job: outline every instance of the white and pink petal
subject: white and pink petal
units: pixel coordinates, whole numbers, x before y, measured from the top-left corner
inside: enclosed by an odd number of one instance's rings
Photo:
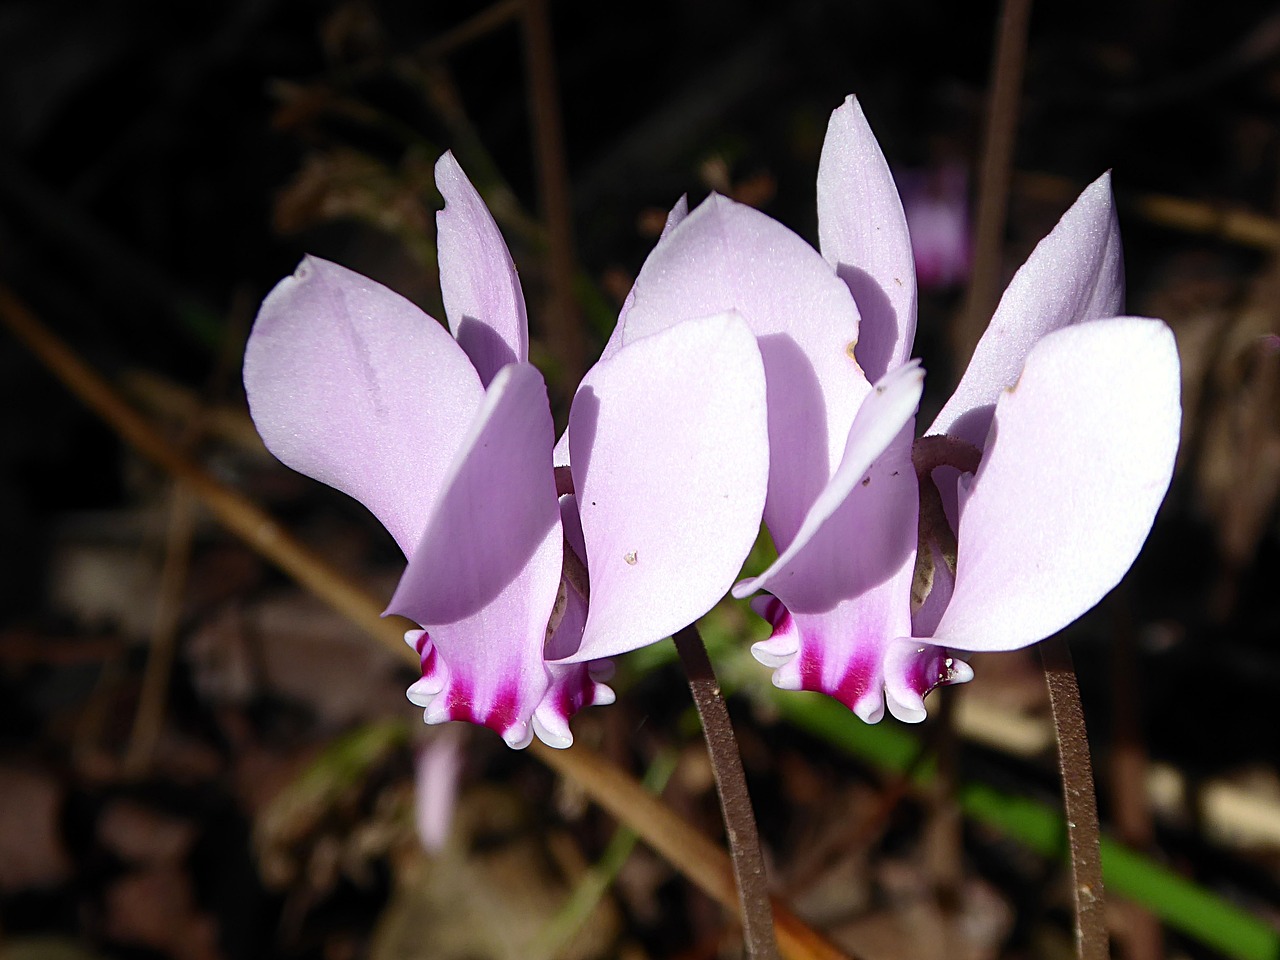
[[[851,558],[864,565],[874,557],[886,557],[895,541],[909,542],[898,530],[901,526],[914,531],[917,489],[910,457],[914,417],[923,390],[924,374],[917,360],[900,366],[882,378],[864,400],[848,432],[843,457],[833,476],[813,503],[793,539],[784,541],[774,534],[782,553],[762,574],[735,585],[733,595],[740,598],[762,589],[782,595],[789,608],[800,610],[823,610],[863,586],[893,578],[887,567],[880,574],[850,578],[847,566]],[[908,550],[910,556],[896,556],[889,564],[910,567],[914,556],[914,532]],[[785,475],[786,465],[774,462],[773,473]],[[886,528],[870,534],[865,528],[870,524]]]
[[[553,429],[543,377],[529,364],[510,364],[496,374],[447,478],[422,537],[387,609],[422,625],[431,645],[420,650],[427,679],[418,688],[427,721],[466,720],[493,728],[513,747],[526,746],[533,734],[531,718],[550,685],[543,654],[547,627],[556,601],[561,575],[563,537],[551,461]]]
[[[1140,318],[1116,318],[1076,324],[1046,335],[1029,354],[1020,379],[1000,396],[977,474],[961,485],[957,567],[953,595],[932,636],[932,642],[964,650],[1010,650],[1031,644],[1059,631],[1094,606],[1126,573],[1144,543],[1169,484],[1178,444],[1181,412],[1179,361],[1172,333],[1162,321]]]
[[[875,381],[910,357],[916,326],[916,280],[912,246],[903,206],[889,166],[856,98],[851,96],[831,115],[822,151],[817,178],[817,202],[820,250],[851,290],[861,317],[856,356],[868,379]]]
[[[526,307],[517,271],[495,220],[450,151],[438,160],[435,171],[436,183],[446,205],[437,215],[437,244],[442,295],[450,330],[471,360],[486,388],[503,365],[528,361],[528,336]]]
[[[306,257],[293,275],[281,281],[263,301],[245,350],[244,381],[252,417],[268,449],[286,465],[358,499],[381,521],[407,556],[411,555],[431,512],[440,486],[483,396],[483,387],[465,354],[438,323],[405,298],[368,278],[320,258]]]
[[[869,386],[853,355],[858,336],[858,312],[849,290],[822,257],[799,236],[759,211],[714,194],[672,228],[647,259],[634,285],[632,305],[619,321],[624,344],[690,319],[736,310],[757,337],[769,388],[768,407],[771,456],[787,473],[771,473],[766,522],[776,538],[790,540],[841,458],[849,425]]]
[[[728,590],[758,534],[767,483],[769,458],[763,366],[754,336],[740,316],[728,313],[689,321],[630,343],[587,373],[572,405],[569,429],[572,468],[591,581],[589,612],[581,645],[567,660],[592,660],[635,649],[670,635],[705,614]]]
[[[1117,316],[1122,310],[1124,291],[1122,247],[1109,174],[1105,174],[1088,187],[1034,251],[1009,284],[955,392],[927,432],[931,434],[946,433],[980,447],[991,420],[992,409],[1002,391],[1016,380],[1031,349],[1047,334],[1073,324]]]

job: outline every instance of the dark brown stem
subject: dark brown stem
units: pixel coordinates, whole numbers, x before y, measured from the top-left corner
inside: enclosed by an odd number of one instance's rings
[[[959,743],[955,719],[957,700],[954,695],[941,698],[936,718],[934,736],[936,741],[937,775],[930,789],[929,815],[925,834],[928,846],[926,859],[940,910],[945,931],[954,932],[962,898],[964,850],[962,813],[957,801],[959,778],[957,758]]]
[[[973,271],[964,306],[952,333],[957,369],[963,369],[995,306],[1000,274],[1000,257],[1005,227],[1011,170],[1026,52],[1031,0],[1003,0],[988,95],[987,122],[981,161],[974,239]]]
[[[573,478],[571,469],[568,465],[554,467],[554,473],[557,496],[571,495],[575,493]]]
[[[912,450],[912,462],[917,475],[920,495],[919,508],[919,538],[916,574],[913,581],[912,595],[913,609],[918,609],[932,588],[934,572],[934,546],[953,575],[956,569],[958,547],[955,533],[950,526],[939,490],[932,478],[933,471],[940,467],[952,467],[963,473],[975,473],[980,463],[982,451],[965,441],[946,435],[931,435],[915,440]]]
[[[924,478],[930,475],[934,469],[944,466],[951,466],[963,473],[975,473],[980,463],[982,452],[975,446],[967,442],[945,434],[936,434],[919,438],[913,442],[912,455],[913,466],[918,476]]]
[[[1109,953],[1100,853],[1100,832],[1087,735],[1078,686],[1070,652],[1065,640],[1055,635],[1041,643],[1040,650],[1044,666],[1058,745],[1073,878],[1073,896],[1075,908],[1077,953],[1080,960],[1107,960]]]
[[[677,632],[674,639],[702,724],[718,791],[738,892],[747,958],[754,960],[777,960],[779,955],[774,930],[772,910],[756,824],[746,785],[741,759],[722,693],[697,627],[689,626]]]

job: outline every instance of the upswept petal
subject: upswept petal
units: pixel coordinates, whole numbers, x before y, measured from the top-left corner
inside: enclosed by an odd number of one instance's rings
[[[529,722],[549,683],[542,651],[560,580],[563,537],[551,463],[553,428],[543,376],[529,364],[510,364],[495,376],[447,478],[426,528],[387,610],[421,624],[438,662],[432,662],[435,693],[425,705],[428,723],[460,718],[492,727],[513,746],[524,746],[533,734]]]
[[[672,229],[648,257],[636,281],[634,303],[621,319],[623,343],[629,343],[690,318],[737,310],[757,337],[769,387],[768,410],[772,465],[766,521],[776,539],[789,543],[840,460],[852,418],[870,387],[852,355],[858,332],[858,312],[847,287],[813,248],[791,231],[760,212],[714,194]]]
[[[831,115],[817,174],[818,241],[822,253],[851,290],[862,319],[855,354],[868,379],[874,381],[909,358],[915,333],[917,288],[912,248],[903,207],[891,171],[856,98],[851,96]]]
[[[528,360],[528,335],[525,303],[517,271],[495,220],[450,151],[443,154],[435,166],[435,180],[446,206],[436,214],[439,270],[443,302],[451,331],[474,365],[486,388],[503,365]]]
[[[381,521],[407,556],[411,555],[425,526],[444,477],[482,399],[483,388],[465,354],[441,326],[408,300],[370,279],[333,263],[307,256],[293,275],[281,281],[264,300],[245,349],[244,380],[252,417],[269,450],[286,465],[359,499]]]
[[[732,313],[689,321],[628,344],[611,359],[599,362],[586,376],[574,400],[570,418],[571,459],[591,581],[589,612],[581,646],[567,661],[593,660],[650,644],[697,620],[726,593],[758,534],[768,474],[764,368],[756,342],[744,320]]]
[[[687,194],[682,194],[669,212],[659,237],[659,241],[666,238],[676,226],[688,216],[689,210]]]
[[[634,302],[636,294],[634,283],[621,308],[618,320],[601,354],[601,359],[608,359],[621,348],[624,342],[624,321]],[[687,194],[683,194],[677,201],[668,214],[659,238],[659,244],[688,216],[689,211]]]
[[[1119,318],[1077,324],[1047,335],[1031,350],[1018,383],[1000,396],[979,470],[968,484],[962,483],[956,578],[952,598],[931,640],[939,645],[977,651],[1015,649],[1040,640],[1061,629],[1095,605],[1125,574],[1144,542],[1169,483],[1180,433],[1179,362],[1171,330],[1157,319]]]
[[[957,388],[927,433],[946,433],[980,446],[990,424],[992,409],[1002,390],[1014,383],[1030,350],[1048,333],[1069,325],[1119,315],[1123,305],[1123,255],[1109,172],[1091,184],[1032,253],[1010,282]]]
[[[896,565],[903,557],[888,558],[888,546],[880,539],[852,539],[845,528],[821,539],[836,555],[824,557],[815,565],[811,559],[797,562],[822,528],[838,514],[844,525],[859,526],[892,516],[894,522],[913,532],[916,522],[905,514],[915,512],[916,482],[911,463],[911,443],[914,417],[923,390],[924,372],[915,359],[884,376],[862,404],[848,433],[843,459],[832,478],[811,507],[793,541],[781,544],[782,553],[761,575],[735,584],[732,593],[738,599],[765,588],[781,596],[792,611],[812,612],[827,609],[851,587],[843,575],[844,559],[887,560]],[[884,483],[874,483],[869,471],[876,460],[884,461]],[[857,501],[851,509],[842,509],[855,493]],[[902,539],[895,527],[891,526],[893,540]],[[914,536],[912,532],[910,555],[914,559]],[[882,582],[884,577],[875,577],[871,584]],[[897,437],[894,451],[887,450]]]

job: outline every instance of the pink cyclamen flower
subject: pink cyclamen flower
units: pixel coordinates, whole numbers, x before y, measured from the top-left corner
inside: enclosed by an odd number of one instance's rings
[[[736,597],[767,589],[752,605],[774,625],[774,635],[752,648],[781,688],[826,691],[871,723],[889,711],[906,722],[925,718],[923,698],[935,685],[966,681],[973,673],[951,650],[1011,650],[1042,640],[1086,612],[1120,580],[1144,542],[1171,477],[1180,421],[1178,360],[1171,332],[1158,320],[1121,317],[1121,254],[1108,177],[1091,186],[1013,279],[956,392],[923,441],[912,443],[923,374],[909,358],[916,320],[916,283],[908,228],[889,168],[855,100],[851,98],[832,116],[818,175],[820,254],[765,215],[715,196],[686,217],[682,206],[642,270],[614,341],[620,344],[668,324],[682,302],[692,311],[735,308],[758,336],[768,381],[771,460],[765,521],[781,554],[762,575],[735,586]],[[917,564],[921,539],[930,552]]]
[[[768,467],[764,378],[758,348],[743,320],[730,312],[708,313],[629,346],[589,370],[575,396],[563,453],[575,492],[558,494],[552,418],[542,375],[529,363],[525,304],[515,267],[493,219],[451,154],[437,163],[436,182],[447,203],[438,216],[439,273],[450,333],[410,302],[372,280],[324,260],[308,258],[265,298],[247,345],[244,373],[252,416],[269,449],[284,463],[357,498],[384,524],[409,561],[388,609],[421,625],[405,638],[419,653],[423,677],[408,690],[429,723],[463,719],[491,727],[515,748],[537,736],[553,747],[570,745],[569,717],[584,705],[612,702],[613,694],[601,681],[607,657],[657,641],[700,617],[728,590],[758,531]]]

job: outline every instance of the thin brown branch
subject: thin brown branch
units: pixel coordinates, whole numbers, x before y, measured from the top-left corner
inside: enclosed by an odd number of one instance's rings
[[[1059,760],[1063,786],[1073,884],[1072,890],[1075,909],[1077,953],[1080,960],[1107,960],[1110,956],[1100,852],[1100,833],[1087,733],[1076,677],[1069,649],[1061,636],[1053,636],[1040,644],[1058,743]]]
[[[391,620],[380,620],[382,605],[328,563],[317,557],[248,498],[221,484],[180,451],[107,382],[42,325],[8,289],[0,286],[0,319],[67,388],[116,431],[126,442],[189,488],[224,526],[346,617],[370,630],[375,637],[416,663],[416,658],[402,639],[404,627]]]
[[[527,70],[542,214],[546,224],[549,252],[549,295],[544,324],[550,340],[552,353],[560,361],[563,383],[576,384],[585,368],[586,350],[578,307],[573,291],[574,263],[571,197],[563,141],[563,129],[547,0],[525,0],[524,28]]]
[[[423,46],[421,54],[424,59],[438,59],[485,36],[517,18],[523,9],[523,0],[500,0],[455,27],[442,33]]]
[[[957,369],[963,369],[995,306],[1001,274],[1000,269],[1012,164],[1025,61],[1031,0],[1003,0],[993,61],[986,116],[987,122],[981,161],[973,246],[973,270],[964,305],[953,329],[953,346]]]
[[[174,484],[171,491],[162,570],[156,593],[156,606],[147,659],[136,713],[124,759],[124,770],[130,776],[141,776],[147,772],[162,730],[171,674],[176,653],[178,628],[182,599],[187,583],[195,521],[195,505],[189,492],[181,486]]]
[[[1138,193],[1117,189],[1117,200],[1124,212],[1141,218],[1150,223],[1187,233],[1211,237],[1231,243],[1272,253],[1280,248],[1280,219],[1227,202],[1207,200],[1152,193]],[[1014,176],[1014,188],[1021,196],[1061,205],[1069,204],[1077,196],[1084,185],[1068,178],[1039,172],[1020,172]]]
[[[719,683],[700,635],[695,626],[688,626],[674,634],[674,641],[688,680],[702,725],[718,792],[733,864],[747,956],[753,960],[774,960],[778,955],[767,881],[754,813],[750,800],[738,746]]]
[[[224,486],[172,446],[159,431],[127,403],[115,389],[46,328],[6,287],[0,285],[0,321],[74,394],[136,450],[184,484],[221,524],[348,620],[417,667],[417,657],[402,640],[403,626],[381,616],[381,603],[286,532],[272,518],[244,496]],[[561,751],[535,743],[530,752],[557,772],[576,783],[603,808],[631,826],[644,841],[714,899],[736,911],[737,897],[728,855],[651,795],[633,778],[584,746]],[[775,923],[786,960],[853,960],[780,904],[774,904]]]
[[[935,469],[944,466],[951,466],[963,473],[975,473],[981,461],[982,451],[975,446],[963,440],[944,434],[936,434],[915,439],[912,448],[912,460],[915,471],[922,479],[932,474]]]

